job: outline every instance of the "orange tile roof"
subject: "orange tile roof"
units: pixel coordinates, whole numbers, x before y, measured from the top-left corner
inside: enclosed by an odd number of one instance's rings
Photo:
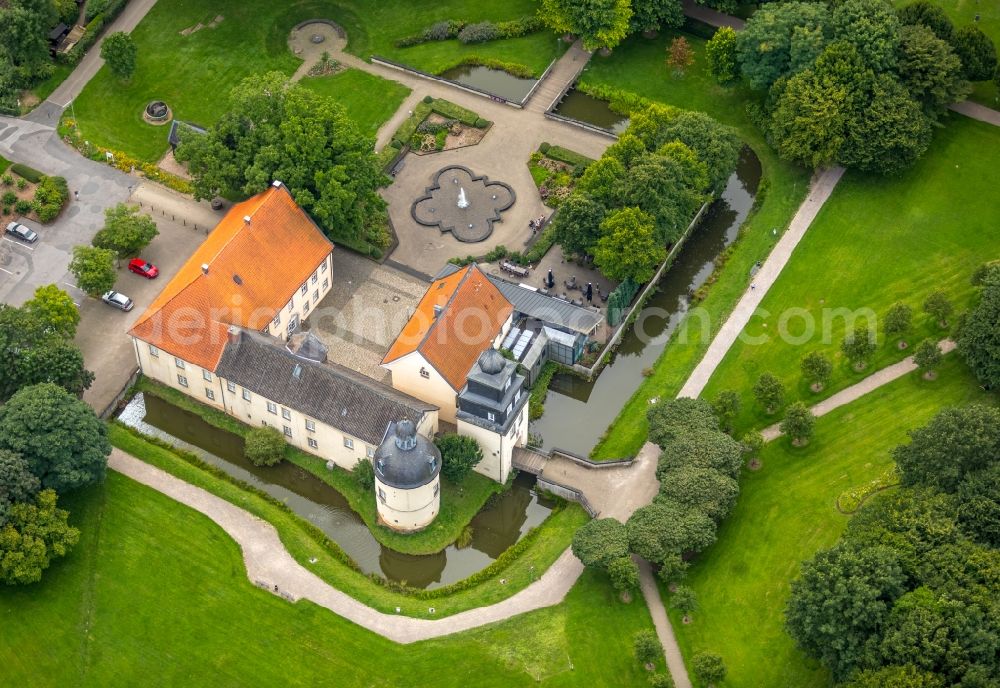
[[[416,350],[457,390],[464,386],[468,372],[481,353],[488,348],[513,310],[512,306],[476,265],[472,265],[433,282],[383,360],[383,364],[390,363]],[[434,306],[441,306],[441,313],[435,317]]]
[[[225,346],[228,326],[235,325],[261,331],[287,303],[332,249],[332,244],[293,199],[287,187],[275,186],[234,206],[164,288],[131,329],[130,334],[186,361],[214,371]],[[207,275],[201,268],[208,264]]]

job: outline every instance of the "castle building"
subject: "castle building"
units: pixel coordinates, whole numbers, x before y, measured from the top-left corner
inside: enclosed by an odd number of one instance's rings
[[[405,419],[390,424],[384,440],[375,452],[374,461],[376,504],[380,522],[393,530],[407,532],[422,529],[431,523],[440,510],[440,483],[441,455],[432,441],[419,434],[413,422]]]

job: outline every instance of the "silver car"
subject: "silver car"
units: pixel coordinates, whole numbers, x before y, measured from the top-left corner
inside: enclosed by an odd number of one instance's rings
[[[37,233],[26,226],[16,222],[10,222],[6,228],[5,233],[11,235],[28,243],[33,243],[37,241],[38,237]]]
[[[121,310],[127,312],[133,309],[134,305],[133,301],[130,298],[123,294],[112,290],[105,293],[101,297],[104,302]]]

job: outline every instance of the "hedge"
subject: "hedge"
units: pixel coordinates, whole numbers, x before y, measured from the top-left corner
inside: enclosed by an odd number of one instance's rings
[[[16,163],[10,166],[10,171],[33,183],[38,183],[45,175],[37,170],[26,165]]]

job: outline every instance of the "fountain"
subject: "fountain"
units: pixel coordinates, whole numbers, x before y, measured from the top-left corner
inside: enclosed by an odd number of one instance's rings
[[[470,243],[482,241],[491,235],[494,222],[500,221],[502,213],[513,205],[516,197],[514,191],[509,185],[476,175],[470,169],[457,165],[442,168],[434,177],[432,185],[425,190],[425,195],[416,199],[411,207],[411,216],[420,225],[439,228],[440,232],[451,232],[458,241]],[[451,189],[455,186],[459,187],[457,194]],[[453,185],[448,187],[447,180]]]
[[[158,125],[164,124],[171,119],[171,112],[165,102],[158,100],[149,103],[145,108],[143,114],[144,119],[151,124]]]
[[[457,203],[457,208],[464,209],[469,207],[469,202],[466,197],[464,187],[460,187]]]

